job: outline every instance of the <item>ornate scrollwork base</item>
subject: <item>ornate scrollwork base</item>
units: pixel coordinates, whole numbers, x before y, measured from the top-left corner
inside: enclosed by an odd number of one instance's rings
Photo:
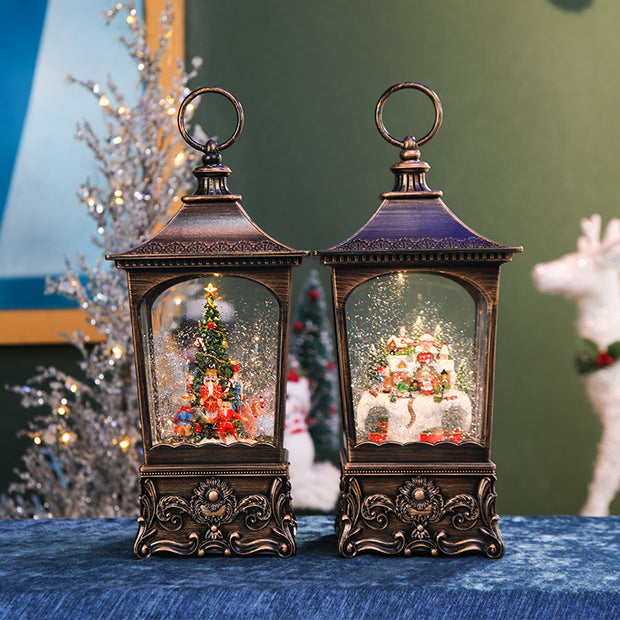
[[[342,477],[339,514],[337,518],[338,552],[342,557],[355,557],[359,552],[372,551],[387,554],[401,554],[407,556],[418,553],[437,555],[453,555],[470,552],[483,554],[490,558],[500,558],[504,552],[504,544],[498,526],[499,518],[495,512],[495,476],[491,474],[476,476],[469,475],[429,476],[417,474],[393,477],[352,475],[345,472]],[[374,492],[388,488],[396,490],[393,494]]]
[[[202,556],[211,553],[222,553],[226,555],[247,555],[257,553],[274,553],[281,557],[290,557],[296,553],[295,535],[296,521],[291,507],[290,484],[286,475],[267,478],[264,482],[266,492],[245,494],[241,489],[247,486],[248,477],[205,476],[201,479],[173,478],[180,493],[170,493],[170,478],[142,475],[141,482],[139,529],[134,546],[134,554],[141,559],[156,553]]]

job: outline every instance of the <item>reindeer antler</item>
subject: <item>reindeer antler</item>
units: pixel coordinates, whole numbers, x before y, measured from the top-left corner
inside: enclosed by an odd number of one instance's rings
[[[617,218],[611,219],[607,226],[601,242],[601,215],[595,214],[588,218],[581,219],[581,226],[583,234],[578,240],[577,245],[579,252],[589,255],[597,260],[601,260],[616,269],[620,269],[620,219]]]
[[[581,227],[583,234],[578,240],[577,244],[579,252],[590,253],[597,252],[600,248],[601,222],[601,216],[598,214],[593,214],[589,219],[584,217],[581,221]]]
[[[609,222],[605,231],[603,239],[601,244],[602,248],[609,248],[610,246],[618,244],[620,241],[620,219],[614,218]]]

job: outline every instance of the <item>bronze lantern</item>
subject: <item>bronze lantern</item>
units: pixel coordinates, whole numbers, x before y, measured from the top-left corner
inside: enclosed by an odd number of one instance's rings
[[[158,553],[199,556],[209,553],[243,555],[263,552],[285,557],[295,554],[295,519],[291,508],[288,466],[283,443],[286,362],[291,270],[306,255],[274,240],[255,225],[241,206],[241,196],[230,193],[226,181],[232,170],[221,164],[221,152],[236,140],[243,126],[243,111],[238,101],[224,89],[207,87],[196,90],[185,99],[178,112],[178,127],[186,142],[203,153],[202,164],[193,171],[198,183],[194,194],[182,198],[182,207],[160,231],[138,246],[108,258],[127,272],[145,460],[139,471],[141,484],[139,529],[133,551],[138,558]],[[226,96],[237,109],[237,126],[233,136],[219,145],[211,140],[202,146],[185,131],[184,114],[190,101],[208,92]]]
[[[345,446],[341,455],[341,491],[337,518],[338,554],[350,558],[363,551],[408,555],[416,554],[451,555],[473,551],[494,558],[502,557],[504,547],[495,510],[495,466],[490,460],[496,321],[500,266],[522,249],[489,241],[462,223],[442,202],[442,192],[429,189],[424,178],[430,165],[420,160],[419,146],[434,137],[442,121],[442,107],[437,95],[423,84],[398,83],[383,94],[376,107],[376,122],[381,135],[389,142],[401,148],[400,161],[391,167],[396,178],[393,190],[382,194],[383,201],[371,219],[347,240],[319,253],[322,263],[331,266],[341,389]],[[392,137],[383,125],[382,110],[388,96],[405,87],[422,91],[434,102],[435,122],[431,131],[419,141],[408,135],[402,142]]]

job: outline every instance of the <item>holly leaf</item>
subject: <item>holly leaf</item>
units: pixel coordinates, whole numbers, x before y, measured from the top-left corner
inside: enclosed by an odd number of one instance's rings
[[[610,356],[615,360],[619,359],[620,357],[620,341],[615,341],[617,342],[612,343],[609,345],[607,350]]]
[[[598,345],[593,341],[586,338],[581,338],[578,343],[578,348],[576,360],[577,369],[582,374],[587,373],[596,368],[595,361],[599,352]]]

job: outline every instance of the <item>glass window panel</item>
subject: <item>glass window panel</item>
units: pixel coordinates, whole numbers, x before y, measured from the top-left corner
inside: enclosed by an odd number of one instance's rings
[[[146,327],[147,363],[151,371],[149,383],[149,404],[153,444],[196,444],[244,442],[248,443],[261,442],[273,443],[279,328],[279,305],[274,295],[260,284],[243,278],[215,276],[185,281],[168,288],[152,304],[149,317],[142,317]]]
[[[398,443],[451,441],[457,443],[464,441],[482,442],[481,400],[483,373],[476,340],[484,333],[484,326],[477,323],[484,314],[477,311],[475,301],[467,290],[449,278],[432,274],[401,272],[373,278],[363,283],[353,291],[345,305],[352,389],[357,443],[394,441]]]

